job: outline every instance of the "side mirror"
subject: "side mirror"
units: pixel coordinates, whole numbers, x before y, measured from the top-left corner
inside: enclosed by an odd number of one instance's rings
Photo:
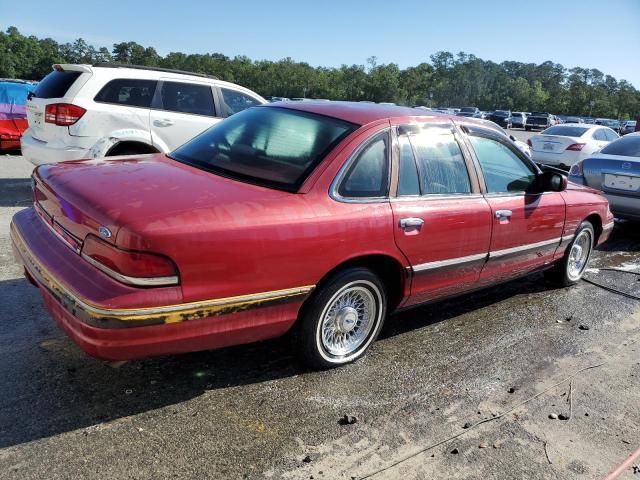
[[[568,180],[566,175],[557,172],[551,171],[544,171],[538,178],[538,190],[541,192],[560,192],[566,190],[568,184]]]

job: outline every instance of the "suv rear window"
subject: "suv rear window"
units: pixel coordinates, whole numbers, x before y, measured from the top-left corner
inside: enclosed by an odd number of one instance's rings
[[[52,71],[40,82],[34,92],[34,95],[39,98],[47,99],[52,98],[60,98],[64,97],[69,89],[82,73],[78,71]]]
[[[148,108],[150,107],[157,84],[157,82],[153,80],[127,79],[116,79],[107,83],[94,98],[95,102],[117,104]]]

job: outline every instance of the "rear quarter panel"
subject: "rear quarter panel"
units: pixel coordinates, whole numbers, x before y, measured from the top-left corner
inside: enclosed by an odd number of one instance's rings
[[[118,241],[128,244],[127,236],[146,239],[139,249],[162,252],[174,260],[179,267],[185,302],[257,293],[317,284],[326,274],[341,263],[362,255],[383,254],[391,256],[405,267],[407,262],[397,250],[393,237],[393,220],[389,202],[363,203],[343,203],[331,199],[328,193],[331,182],[348,156],[371,132],[366,130],[353,133],[320,167],[321,175],[314,175],[312,185],[306,184],[307,193],[282,193],[263,197],[228,199],[213,205],[202,205],[155,224],[142,221],[138,224],[123,226],[118,234]]]

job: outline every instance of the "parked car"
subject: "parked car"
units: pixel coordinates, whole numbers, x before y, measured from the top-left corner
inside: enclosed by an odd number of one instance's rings
[[[510,111],[506,110],[495,110],[488,118],[489,120],[497,124],[502,127],[507,129],[511,128],[512,124],[512,116]]]
[[[146,153],[168,153],[219,121],[251,106],[267,103],[265,99],[248,89],[204,75],[146,67],[119,66],[111,64],[87,65],[66,65],[54,65],[53,71],[42,80],[27,102],[28,129],[21,140],[22,154],[35,165],[75,159]]]
[[[550,127],[554,124],[552,117],[549,113],[543,112],[532,112],[527,118],[526,130],[529,131],[533,129],[538,129],[543,130]]]
[[[118,161],[109,158],[39,166],[33,173],[34,205],[15,214],[10,231],[15,251],[29,280],[39,287],[50,313],[75,342],[91,355],[112,360],[208,349],[280,336],[291,329],[295,347],[312,366],[322,368],[345,364],[361,357],[371,346],[389,313],[546,269],[549,279],[567,286],[581,279],[593,247],[606,240],[613,225],[606,198],[594,189],[567,184],[567,178],[552,169],[543,171],[502,136],[473,119],[437,115],[408,108],[340,102],[291,102],[254,107],[225,120],[171,153],[140,156]]]
[[[532,157],[535,162],[562,168],[567,168],[579,161],[590,156],[600,150],[612,141],[620,137],[611,128],[595,125],[581,125],[567,124],[550,127],[539,134],[534,135],[527,140],[532,149]]]
[[[478,107],[463,107],[459,110],[461,111],[457,113],[458,116],[462,116],[475,117],[481,113]],[[461,115],[461,114],[465,114],[466,115]]]
[[[583,119],[578,117],[566,117],[566,118],[563,123],[581,124],[585,123]]]
[[[532,158],[532,154],[530,146],[526,143],[519,140],[514,136],[510,134],[497,124],[489,120],[481,120],[479,119],[482,125],[492,129],[502,135],[506,137],[521,151],[529,158]]]
[[[272,96],[266,96],[268,97],[263,97],[267,100],[272,103],[284,101],[291,101],[290,99],[286,97]]]
[[[640,133],[631,133],[610,143],[598,153],[574,164],[570,169],[570,181],[595,188],[604,192],[610,203],[610,209],[616,217],[640,221]]]
[[[512,127],[515,128],[525,128],[526,124],[526,120],[527,118],[525,113],[523,112],[512,112]]]
[[[635,132],[637,123],[636,121],[627,121],[622,125],[620,135],[624,135]]]
[[[27,127],[26,110],[26,104],[27,96],[35,89],[35,84],[26,81],[18,80],[6,80],[0,80],[0,150],[12,150],[20,148],[20,139]]]

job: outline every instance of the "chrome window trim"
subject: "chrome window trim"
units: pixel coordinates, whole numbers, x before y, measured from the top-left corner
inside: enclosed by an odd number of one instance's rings
[[[536,249],[542,247],[555,244],[558,246],[563,238],[559,237],[553,239],[519,246],[501,250],[491,251],[489,254],[489,258],[498,258],[504,256]]]
[[[426,201],[431,200],[455,200],[474,199],[483,198],[483,194],[479,193],[450,193],[446,194],[437,194],[415,195],[405,195],[393,197],[390,199],[393,201],[413,201],[422,200]]]
[[[486,260],[487,256],[487,253],[483,253],[481,254],[476,254],[463,257],[460,257],[437,261],[429,262],[413,266],[412,267],[413,272],[419,272],[441,268],[451,266],[474,262],[481,260]]]
[[[354,150],[341,167],[329,188],[329,195],[331,199],[343,203],[377,203],[388,202],[389,198],[389,189],[386,196],[366,197],[344,197],[338,191],[346,173],[350,167],[364,149],[368,147],[370,143],[374,138],[382,133],[386,133],[387,137],[388,151],[388,190],[391,186],[391,175],[392,151],[391,128],[386,126],[374,132]]]
[[[177,285],[179,284],[179,280],[178,276],[154,277],[150,278],[134,277],[123,275],[98,262],[84,253],[80,256],[89,263],[113,278],[123,283],[131,285],[149,287]]]

